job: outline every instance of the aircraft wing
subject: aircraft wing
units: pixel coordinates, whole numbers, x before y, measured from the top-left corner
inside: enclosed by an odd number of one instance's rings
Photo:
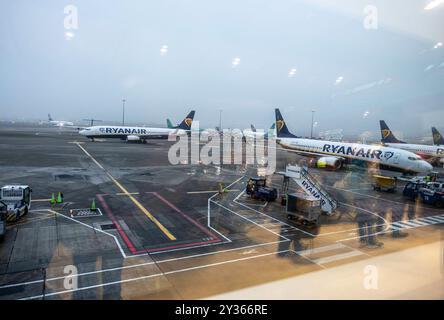
[[[65,125],[61,126],[54,126],[60,129],[61,130],[66,130],[64,129],[70,130],[74,130],[78,131],[88,128],[88,127],[79,126],[73,125]]]

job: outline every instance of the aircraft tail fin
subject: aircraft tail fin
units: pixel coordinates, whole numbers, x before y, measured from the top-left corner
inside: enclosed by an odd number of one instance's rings
[[[384,120],[380,120],[381,140],[382,143],[405,143],[405,142],[398,140],[385,122]]]
[[[174,128],[174,127],[171,121],[169,120],[171,119],[166,119],[167,127],[167,128],[171,129]]]
[[[275,111],[275,115],[276,119],[275,123],[277,136],[279,138],[296,138],[296,136],[294,135],[289,131],[287,126],[278,108],[276,108]]]
[[[250,124],[251,130],[252,132],[256,132],[256,129],[252,123],[251,126]]]
[[[53,120],[50,114],[48,112],[48,121],[53,121]]]
[[[177,127],[178,129],[187,130],[191,130],[191,126],[194,118],[195,112],[193,109],[185,118]]]
[[[437,127],[432,127],[433,141],[434,144],[437,145],[444,145],[444,139],[440,133],[436,128]]]
[[[265,134],[264,138],[267,139],[271,137],[274,137],[275,135],[275,123],[273,123],[270,128],[269,128],[267,133]]]

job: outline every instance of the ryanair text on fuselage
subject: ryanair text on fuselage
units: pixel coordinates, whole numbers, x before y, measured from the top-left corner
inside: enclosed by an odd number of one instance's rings
[[[370,159],[381,159],[381,156],[387,160],[393,157],[394,152],[388,151],[384,152],[384,151],[378,149],[366,148],[362,147],[360,148],[356,148],[337,145],[331,144],[324,144],[323,147],[322,152],[327,153],[331,153],[348,156],[347,155],[365,158]]]
[[[147,129],[141,128],[131,128],[113,127],[103,127],[99,128],[99,130],[101,133],[112,134],[128,134],[137,135],[135,134],[142,135],[147,134]]]

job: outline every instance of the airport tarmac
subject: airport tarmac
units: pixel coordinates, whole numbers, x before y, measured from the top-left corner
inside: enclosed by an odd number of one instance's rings
[[[257,174],[256,166],[234,165],[214,165],[168,164],[168,151],[173,142],[153,140],[143,145],[116,140],[90,142],[77,134],[56,128],[8,126],[0,130],[0,184],[20,183],[31,185],[33,201],[31,211],[17,222],[8,225],[5,239],[0,245],[0,299],[201,299],[367,260],[438,242],[443,239],[444,210],[408,201],[401,197],[402,183],[395,194],[374,191],[370,183],[370,174],[362,169],[331,171],[310,168],[310,173],[318,179],[340,203],[334,216],[322,216],[319,227],[307,228],[287,219],[283,208],[278,202],[266,203],[249,199],[244,191],[248,176]],[[361,215],[374,216],[382,226],[382,231],[376,235],[385,246],[375,249],[361,246],[356,218]],[[287,163],[296,162],[300,157],[292,153],[278,152],[278,170],[283,170]],[[63,192],[65,202],[52,206],[49,201],[52,193]],[[269,181],[280,190],[283,177],[275,174]],[[409,234],[404,238],[391,238],[392,230],[401,230]],[[99,210],[91,214],[88,209],[94,199]],[[229,192],[218,194],[220,182]],[[401,222],[392,222],[392,215],[401,216]]]

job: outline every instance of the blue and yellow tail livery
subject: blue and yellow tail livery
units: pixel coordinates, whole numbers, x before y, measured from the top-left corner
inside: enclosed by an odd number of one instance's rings
[[[444,139],[440,133],[436,128],[437,127],[432,127],[433,141],[434,145],[444,145]]]
[[[384,120],[380,120],[381,140],[382,143],[405,143],[405,142],[398,140],[385,122]]]
[[[193,109],[178,126],[174,127],[175,128],[185,130],[191,130],[191,126],[194,118],[195,112]]]
[[[277,137],[280,138],[297,138],[296,136],[291,133],[288,129],[286,124],[278,108],[276,108],[275,111],[276,123],[275,121]]]

